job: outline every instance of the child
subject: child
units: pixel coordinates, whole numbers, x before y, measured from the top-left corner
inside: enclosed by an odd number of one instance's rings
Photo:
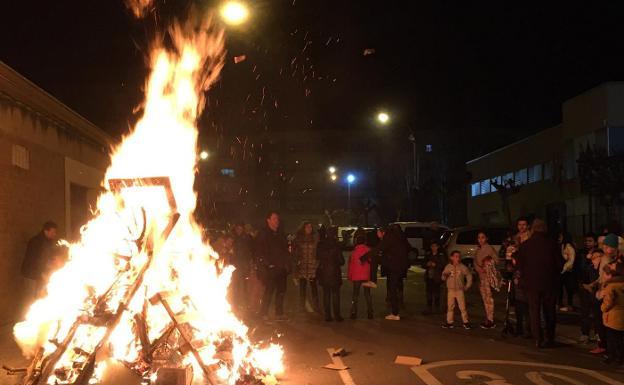
[[[453,328],[455,303],[456,301],[461,313],[462,320],[464,329],[468,330],[471,329],[466,308],[465,301],[464,292],[468,290],[472,284],[472,273],[460,260],[461,255],[459,251],[453,251],[450,256],[450,263],[447,264],[442,274],[442,280],[446,282],[447,288],[447,317],[446,322],[441,326],[444,328]]]
[[[607,357],[604,362],[608,364],[615,363],[622,365],[624,357],[624,276],[621,275],[624,273],[624,265],[618,263],[614,269],[610,267],[606,268],[605,275],[607,279],[603,287],[603,302],[601,308],[603,315],[603,323],[606,329],[607,345]]]
[[[598,338],[598,346],[589,352],[593,354],[602,354],[606,352],[606,335],[604,325],[602,321],[601,300],[599,291],[598,291],[600,275],[600,266],[604,256],[603,252],[599,248],[591,253],[591,270],[587,271],[590,276],[591,283],[587,284],[582,284],[583,289],[589,293],[590,301],[590,309],[593,319],[594,331]]]
[[[425,271],[424,277],[426,286],[426,291],[427,309],[423,311],[423,315],[427,315],[432,314],[434,304],[436,310],[440,311],[440,288],[442,281],[442,272],[447,263],[447,259],[445,254],[440,248],[438,241],[433,240],[430,245],[430,250],[426,255],[423,264]]]
[[[366,244],[366,238],[365,234],[358,234],[355,238],[355,247],[350,257],[348,268],[348,279],[352,282],[353,288],[351,313],[350,316],[351,319],[356,319],[357,315],[360,287],[363,287],[364,295],[367,306],[368,319],[373,319],[373,313],[371,291],[371,287],[362,284],[369,282],[371,275],[370,253],[371,249]]]

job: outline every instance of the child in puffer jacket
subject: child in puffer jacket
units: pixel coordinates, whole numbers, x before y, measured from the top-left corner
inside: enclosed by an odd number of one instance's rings
[[[447,290],[447,317],[446,322],[441,326],[444,328],[454,328],[454,311],[456,303],[460,310],[464,329],[469,330],[471,327],[466,308],[464,292],[468,290],[472,285],[473,278],[471,272],[460,260],[461,255],[459,251],[453,251],[449,257],[450,261],[446,266],[442,274],[442,280],[446,282]]]

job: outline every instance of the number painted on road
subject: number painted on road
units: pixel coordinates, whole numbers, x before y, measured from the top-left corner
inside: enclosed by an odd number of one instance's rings
[[[537,385],[555,385],[545,379],[544,380],[544,376],[551,377],[561,380],[573,385],[586,385],[581,382],[561,374],[548,372],[537,372],[533,371],[525,374],[526,377],[532,382]]]
[[[483,377],[487,378],[488,380],[483,382],[484,385],[513,385],[500,375],[485,371],[471,370],[464,370],[456,372],[457,379],[468,380],[472,380]]]

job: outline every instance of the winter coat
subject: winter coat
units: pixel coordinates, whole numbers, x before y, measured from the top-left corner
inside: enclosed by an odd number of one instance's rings
[[[258,268],[261,275],[268,269],[279,269],[289,271],[291,267],[291,257],[288,248],[288,242],[284,234],[279,231],[275,232],[266,227],[260,231],[256,239],[255,250],[255,257]]]
[[[594,268],[591,260],[586,257],[591,251],[584,250],[580,250],[577,254],[580,266],[579,271],[579,280],[581,284],[589,284],[594,282],[598,280],[600,275],[598,269]]]
[[[371,270],[370,262],[367,260],[362,261],[362,257],[371,251],[371,250],[368,246],[361,244],[356,245],[350,256],[348,270],[348,279],[351,281],[369,281],[371,274]]]
[[[373,251],[373,254],[382,253],[381,263],[383,270],[387,273],[399,275],[403,277],[405,276],[409,266],[407,242],[401,233],[400,235],[389,230]]]
[[[536,232],[527,240],[521,244],[515,256],[517,263],[517,268],[520,273],[523,284],[521,285],[527,293],[543,291],[549,291],[553,292],[558,289],[561,266],[561,262],[560,251],[556,242],[550,239],[543,233]]]
[[[21,272],[24,277],[35,280],[41,279],[46,272],[49,261],[54,255],[57,247],[55,241],[48,239],[42,231],[41,232],[29,240],[21,268]]]
[[[442,273],[447,263],[448,263],[446,255],[440,251],[434,255],[430,252],[426,254],[423,262],[422,267],[425,271],[424,277],[425,281],[431,280],[437,283],[442,283]],[[430,266],[430,264],[434,264],[434,266]]]
[[[492,259],[493,264],[496,264],[498,254],[496,252],[494,248],[491,245],[487,244],[482,247],[478,246],[474,259],[474,264],[477,272],[481,281],[487,281],[487,275],[485,267],[485,261],[488,257]]]
[[[611,279],[605,283],[603,303],[602,303],[601,308],[603,315],[603,323],[605,326],[615,330],[624,331],[624,277],[619,276]]]
[[[317,247],[318,241],[316,236],[312,234],[308,235],[297,235],[294,241],[294,256],[297,263],[297,272],[299,278],[308,279],[315,279],[317,269],[319,265],[319,262],[317,258]]]
[[[316,274],[317,281],[322,287],[335,288],[342,286],[342,277],[341,266],[343,266],[345,262],[340,244],[336,240],[330,239],[323,239],[318,244],[316,250],[319,264]]]
[[[234,235],[233,242],[233,252],[234,252],[232,264],[236,267],[237,270],[243,272],[248,272],[251,265],[252,253],[252,244],[253,240],[250,236],[246,234],[239,235]]]
[[[561,255],[564,262],[561,273],[566,273],[573,272],[574,264],[575,264],[576,252],[574,248],[570,243],[560,245],[561,251]]]
[[[455,265],[451,263],[447,264],[442,273],[442,280],[447,282],[446,283],[448,291],[458,290],[467,291],[472,285],[473,278],[472,274],[468,268],[462,263]]]

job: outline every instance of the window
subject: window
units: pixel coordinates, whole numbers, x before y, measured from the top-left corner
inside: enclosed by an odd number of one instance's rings
[[[513,173],[510,172],[502,176],[502,184],[506,184],[509,181],[514,179],[514,177]]]
[[[480,183],[478,182],[474,183],[472,183],[471,188],[471,196],[474,197],[480,195]]]
[[[21,168],[25,170],[29,170],[29,153],[28,149],[22,146],[14,144],[12,147],[12,164],[17,167]]]
[[[533,183],[538,182],[542,180],[542,166],[541,164],[530,167],[528,170],[528,183]]]
[[[552,180],[553,176],[553,163],[554,162],[550,161],[546,163],[544,163],[543,168],[543,179],[546,180]]]
[[[220,174],[224,176],[230,177],[234,177],[235,176],[235,172],[234,169],[226,168],[220,170]]]
[[[432,146],[431,144],[427,144],[425,147],[426,152],[431,153],[432,151]]]
[[[498,176],[491,178],[491,181],[493,181],[497,183],[497,184],[501,184],[502,182],[502,178],[501,176]],[[490,183],[490,186],[491,192],[496,192],[497,190],[494,184]]]
[[[516,171],[514,174],[514,178],[513,178],[517,186],[518,185],[522,185],[527,184],[527,169],[523,169]]]
[[[487,194],[490,193],[490,180],[488,179],[486,179],[480,182],[480,189],[481,195]]]

